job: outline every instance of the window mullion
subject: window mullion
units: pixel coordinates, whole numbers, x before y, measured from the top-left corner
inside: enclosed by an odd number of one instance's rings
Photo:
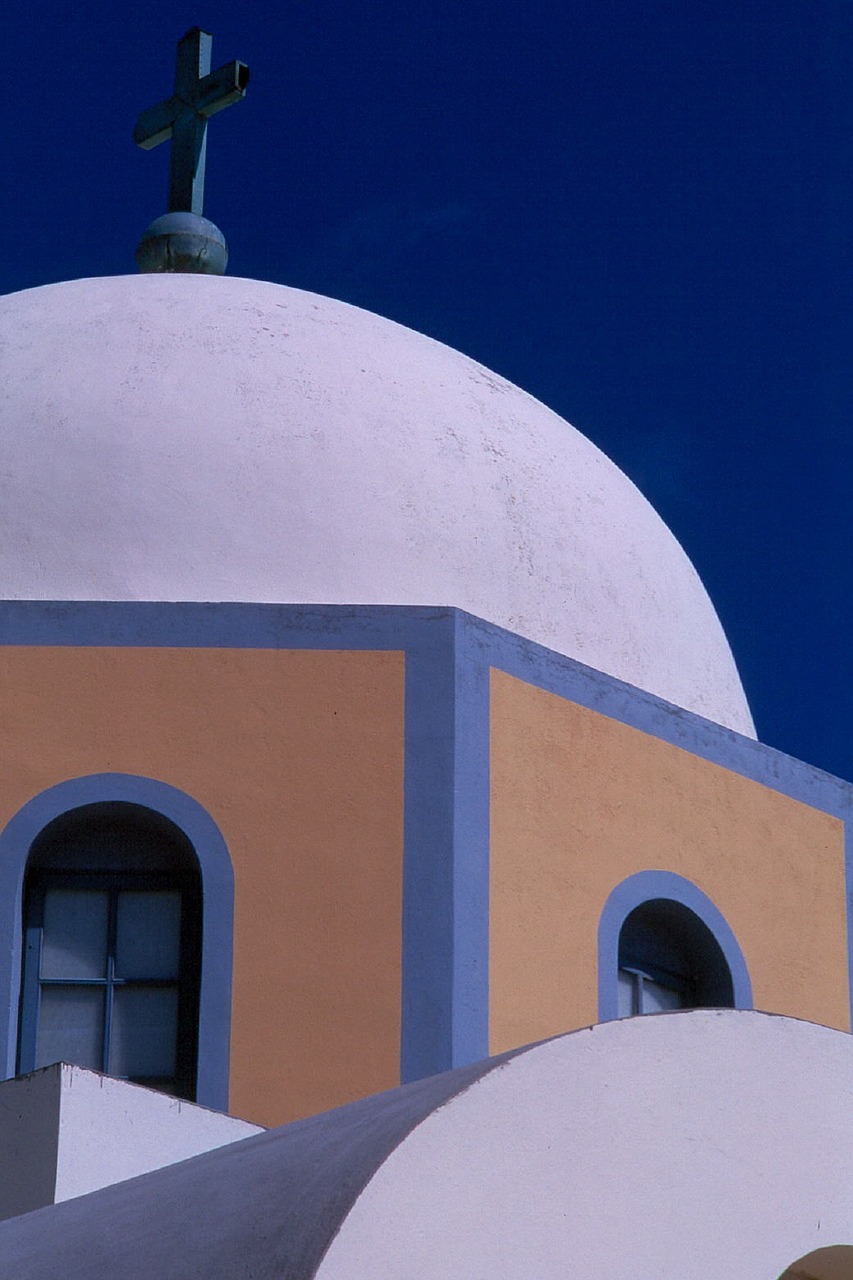
[[[109,1074],[110,1047],[113,1005],[113,996],[115,984],[115,968],[118,888],[111,887],[109,891],[109,913],[107,950],[106,987],[104,1005],[104,1019],[102,1069],[105,1074]]]
[[[39,981],[41,988],[50,987],[105,987],[107,984],[107,978],[85,978],[81,977],[61,978],[49,978],[41,977]]]
[[[25,930],[23,989],[25,997],[22,1001],[22,1005],[18,1070],[29,1071],[34,1069],[37,1055],[40,994],[42,937],[42,895],[34,903],[32,914]]]

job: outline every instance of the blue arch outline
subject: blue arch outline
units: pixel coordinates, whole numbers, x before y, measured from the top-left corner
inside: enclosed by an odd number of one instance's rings
[[[598,990],[599,1022],[618,1018],[618,962],[620,933],[625,919],[635,908],[652,899],[662,898],[677,902],[691,910],[708,927],[722,950],[731,974],[735,1009],[751,1009],[753,1005],[751,982],[742,950],[731,928],[711,899],[689,880],[675,873],[662,870],[645,870],[629,876],[612,890],[601,913],[598,932]]]
[[[171,785],[143,776],[104,772],[68,780],[51,787],[32,798],[11,819],[0,834],[0,938],[8,940],[0,952],[0,1034],[5,1030],[4,1078],[14,1077],[21,978],[22,922],[22,891],[27,860],[33,841],[51,820],[84,805],[114,801],[132,803],[155,811],[173,822],[189,839],[198,859],[202,886],[203,920],[202,970],[200,984],[197,1103],[223,1111],[228,1110],[233,932],[234,876],[228,848],[214,820],[196,800]]]
[[[406,654],[407,718],[405,919],[404,1078],[441,1071],[456,1052],[465,1060],[488,1052],[488,873],[482,871],[488,845],[488,684],[490,667],[641,732],[841,821],[844,827],[844,866],[847,930],[847,998],[853,1020],[853,786],[814,767],[460,609],[430,605],[367,605],[55,601],[4,601],[0,607],[0,652],[4,646],[351,650],[397,650]],[[436,814],[436,779],[476,779],[476,789],[448,791]],[[444,722],[432,704],[427,668],[440,676]],[[465,916],[457,910],[457,899],[476,912],[475,929],[465,933]],[[464,733],[461,747],[439,735],[436,726]],[[457,704],[447,674],[455,660],[453,676],[466,698]],[[419,699],[435,716],[419,722],[415,713]],[[445,647],[448,624],[456,630],[456,649]],[[442,843],[441,857],[435,858],[437,822]],[[431,971],[418,960],[425,956],[437,962]],[[451,719],[456,705],[462,705],[461,720]],[[425,886],[418,906],[413,897]]]

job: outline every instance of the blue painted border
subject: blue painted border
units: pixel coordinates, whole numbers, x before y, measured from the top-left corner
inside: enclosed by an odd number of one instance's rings
[[[489,696],[488,671],[471,660],[457,614],[450,612],[406,650],[406,691],[403,934],[403,989],[401,1039],[401,1082],[406,1082],[488,1057],[488,1000]]]
[[[851,1017],[853,1021],[853,787],[813,767],[499,627],[452,608],[421,606],[297,605],[106,602],[8,602],[0,605],[0,645],[66,645],[403,650],[406,655],[406,858],[404,871],[403,996],[402,1034],[404,1078],[439,1070],[487,1051],[488,975],[488,844],[488,686],[490,666],[630,726],[840,819],[845,824]],[[436,790],[449,782],[457,794]]]
[[[232,968],[233,956],[233,871],[227,846],[215,822],[199,803],[183,792],[158,780],[132,775],[105,773],[67,780],[38,794],[16,813],[0,834],[0,937],[6,941],[0,953],[0,1028],[5,1027],[5,1076],[15,1075],[18,1014],[21,987],[22,895],[26,864],[32,843],[49,822],[69,811],[88,804],[117,801],[143,806],[164,815],[188,837],[198,857],[203,895],[203,937],[200,994],[197,1102],[226,1112],[228,1108]]]
[[[601,913],[598,932],[598,990],[599,1022],[618,1018],[618,972],[619,938],[624,921],[631,911],[649,900],[661,898],[677,902],[688,908],[703,921],[717,941],[724,955],[732,977],[735,1009],[749,1009],[753,1007],[751,980],[740,945],[726,920],[710,898],[688,879],[666,870],[645,870],[629,876],[612,890]]]
[[[847,912],[849,1015],[853,1026],[853,785],[808,764],[607,675],[469,615],[465,615],[470,644],[477,648],[481,661],[519,679],[634,728],[836,818],[844,824],[845,870]]]
[[[0,645],[45,646],[162,646],[183,647],[417,650],[428,648],[435,633],[455,620],[458,652],[470,652],[472,658],[631,726],[846,820],[853,814],[850,785],[780,752],[496,626],[455,609],[421,606],[297,605],[62,602],[3,602],[0,606]]]
[[[401,1052],[400,1070],[402,1083],[449,1069],[452,1057],[453,992],[454,862],[454,755],[452,737],[454,710],[454,631],[449,617],[436,626],[428,644],[407,647],[405,669],[404,861],[403,870]]]
[[[468,615],[453,609],[418,606],[328,606],[306,605],[8,602],[0,605],[0,645],[179,647],[400,651],[405,653],[405,759],[401,1053],[401,1079],[407,1082],[488,1056],[489,672],[469,638]]]
[[[455,682],[455,781],[457,798],[454,829],[457,855],[454,906],[453,1066],[462,1066],[490,1055],[489,1018],[490,873],[491,765],[490,730],[490,671],[480,660],[476,647],[472,644],[465,614],[454,614],[456,641]]]

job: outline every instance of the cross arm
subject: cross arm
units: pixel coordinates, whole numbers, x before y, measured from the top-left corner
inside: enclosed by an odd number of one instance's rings
[[[244,63],[236,60],[200,78],[191,102],[185,102],[176,94],[141,112],[134,127],[134,140],[142,149],[151,149],[169,138],[179,113],[188,107],[205,119],[244,97],[249,81],[249,67]]]
[[[249,68],[245,63],[235,60],[206,75],[198,82],[197,93],[192,104],[194,110],[203,117],[207,118],[244,97],[249,81]]]
[[[133,134],[135,143],[143,149],[151,149],[167,139],[171,136],[173,126],[183,105],[178,96],[174,96],[142,111],[136,121]]]

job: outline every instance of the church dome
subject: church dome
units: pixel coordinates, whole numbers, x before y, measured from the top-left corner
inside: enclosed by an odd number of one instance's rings
[[[743,733],[754,733],[731,652],[715,611],[692,565],[674,537],[629,479],[579,432],[524,392],[464,356],[399,325],[345,304],[277,285],[226,277],[147,275],[86,280],[38,288],[0,299],[0,344],[4,350],[0,424],[0,597],[37,600],[200,601],[456,606]]]

